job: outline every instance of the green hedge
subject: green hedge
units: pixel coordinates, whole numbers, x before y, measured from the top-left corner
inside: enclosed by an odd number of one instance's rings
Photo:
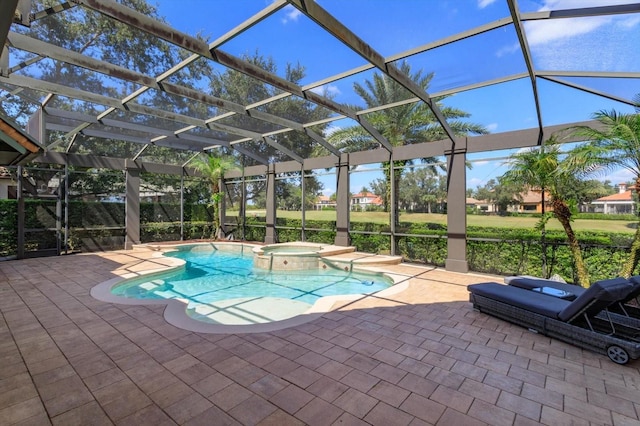
[[[613,221],[617,220],[626,221],[637,221],[639,216],[632,214],[615,214],[593,213],[579,213],[574,216],[575,219],[585,219],[600,220]]]
[[[542,277],[543,247],[539,231],[532,229],[514,229],[468,226],[467,258],[471,271],[505,275],[527,274]],[[74,200],[70,203],[69,214],[70,233],[68,240],[70,249],[82,251],[118,249],[124,246],[124,222],[125,212],[123,203],[105,203]],[[440,266],[444,266],[447,255],[446,225],[430,223],[407,223],[399,223],[395,233],[411,236],[395,236],[397,251],[406,261]],[[592,281],[617,275],[627,257],[633,235],[598,232],[577,232]],[[26,237],[26,250],[56,248],[56,200],[25,200],[26,228],[40,231],[29,232]],[[179,204],[141,203],[141,242],[180,240]],[[372,253],[389,254],[391,249],[389,224],[353,222],[351,226],[350,235],[351,243],[357,250]],[[575,281],[572,257],[563,231],[547,231],[544,243],[547,265],[547,275],[557,274],[569,281]],[[15,256],[17,248],[17,200],[0,200],[0,256]],[[210,211],[204,205],[186,205],[185,209],[184,240],[212,238]],[[336,222],[308,220],[305,235],[306,241],[333,244],[336,234]],[[279,242],[299,241],[301,234],[301,220],[277,218],[276,227],[277,238]],[[266,235],[265,218],[247,216],[243,240],[262,242]],[[234,237],[242,240],[242,229],[233,229]]]

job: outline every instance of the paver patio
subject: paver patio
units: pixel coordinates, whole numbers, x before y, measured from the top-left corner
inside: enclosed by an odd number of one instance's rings
[[[368,297],[344,305],[306,324],[274,332],[246,334],[210,334],[190,332],[169,325],[163,318],[164,305],[138,306],[110,304],[93,299],[88,292],[93,286],[123,273],[157,267],[158,260],[148,261],[153,251],[140,248],[135,250],[0,262],[0,425],[35,425],[168,424],[203,425],[244,424],[275,425],[373,424],[384,425],[475,425],[580,424],[640,425],[640,360],[621,367],[602,356],[548,338],[472,310],[466,288],[468,284],[501,278],[447,272],[439,269],[406,265],[388,266],[392,272],[406,276],[409,289],[387,298]]]

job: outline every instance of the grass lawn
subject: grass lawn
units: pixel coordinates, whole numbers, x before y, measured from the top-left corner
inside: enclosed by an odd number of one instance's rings
[[[601,231],[617,233],[635,233],[637,221],[611,220],[577,219],[572,222],[572,226],[575,231]],[[539,219],[530,217],[510,217],[475,215],[467,215],[467,226],[481,226],[515,228],[531,228],[535,227]],[[446,224],[446,215],[442,214],[414,213],[403,213],[400,217],[400,221],[409,222],[439,223]],[[388,223],[390,214],[382,212],[351,212],[350,217],[353,222]],[[306,211],[306,220],[336,220],[336,211]],[[296,219],[301,219],[301,211],[282,211],[278,210],[277,217]],[[557,219],[550,219],[547,229],[554,229],[563,230]],[[248,210],[247,216],[257,215],[262,217],[266,214],[264,210]],[[226,213],[230,216],[238,213],[229,211]]]

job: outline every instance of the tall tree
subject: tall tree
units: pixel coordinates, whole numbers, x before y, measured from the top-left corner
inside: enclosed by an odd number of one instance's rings
[[[72,7],[63,12],[54,14],[38,21],[28,29],[15,28],[27,35],[77,53],[86,54],[94,58],[152,76],[159,75],[189,55],[185,50],[84,7]],[[36,56],[32,53],[12,48],[11,62],[31,64],[19,71],[24,75],[60,84],[75,89],[119,99],[131,94],[139,88],[139,84],[119,79],[63,62]],[[127,142],[114,136],[108,139],[79,134],[54,146],[51,143],[64,139],[65,131],[49,131],[47,139],[41,142],[52,151],[65,151],[76,154],[103,156],[121,158],[131,158],[140,152],[144,145],[140,143]],[[134,101],[144,105],[164,110],[170,113],[188,114],[201,113],[206,110],[205,106],[184,98],[150,90]],[[22,124],[38,108],[46,93],[26,89],[17,96],[13,96],[2,103],[2,108]],[[193,152],[158,146],[148,146],[139,160],[161,163],[182,164],[192,156]],[[149,115],[118,110],[105,117],[137,124],[174,130],[176,125],[165,120]],[[104,111],[105,107],[88,102],[78,101],[71,102],[63,96],[53,96],[47,107],[69,110],[95,117]],[[173,84],[186,85],[192,80],[199,81],[212,73],[210,64],[206,61],[197,61],[189,66],[188,71],[177,73],[171,77]],[[111,189],[116,183],[111,174],[91,173],[75,174],[72,184],[84,188],[90,187]],[[160,15],[156,6],[145,0],[118,0],[122,4],[161,22],[166,21]],[[45,10],[54,4],[48,0],[32,0],[32,9],[40,11]],[[130,136],[148,140],[158,135],[126,130]],[[90,130],[110,132],[114,129],[101,123],[92,123]],[[70,127],[76,127],[81,122],[74,120],[65,120]],[[71,166],[71,170],[85,171]]]
[[[398,146],[445,139],[448,137],[427,104],[421,102],[408,103],[367,114],[366,119],[394,146]],[[372,80],[366,80],[363,85],[359,83],[354,83],[354,90],[362,99],[367,109],[387,105],[406,100],[414,96],[401,85],[386,75],[375,73]],[[366,150],[378,144],[360,125],[336,130],[328,138],[340,151],[349,152]],[[488,133],[487,129],[481,125],[464,121],[471,115],[461,110],[442,104],[445,97],[433,98],[434,103],[438,106],[456,135],[477,134]],[[390,191],[391,185],[387,185],[384,206],[393,208],[395,220],[398,221],[399,183],[402,179],[403,167],[412,161],[394,161],[395,206],[390,206],[391,195]],[[434,73],[424,74],[422,70],[414,72],[406,61],[399,65],[400,72],[408,77],[427,93]],[[386,162],[383,166],[386,182],[391,182],[391,164]],[[434,163],[435,159],[426,157],[423,162]],[[351,106],[352,109],[361,109],[357,106]]]
[[[552,214],[560,223],[565,231],[574,262],[578,283],[587,288],[590,284],[588,271],[584,262],[580,246],[571,224],[574,206],[566,196],[566,188],[569,187],[575,176],[573,172],[566,164],[562,164],[565,160],[556,139],[552,138],[543,143],[541,147],[515,154],[510,157],[510,168],[502,177],[503,181],[524,185],[523,188],[538,189],[549,194],[551,202]],[[541,220],[541,225],[544,226],[545,216]]]
[[[404,178],[400,183],[400,205],[407,210],[432,213],[432,207],[438,200],[438,176],[436,171],[430,167],[417,167],[406,173]]]
[[[569,160],[573,169],[577,168],[587,172],[596,173],[622,168],[632,173],[635,178],[634,190],[639,194],[640,188],[640,93],[634,99],[636,103],[636,114],[624,114],[613,110],[596,112],[593,117],[603,126],[596,128],[582,126],[573,128],[574,133],[589,142],[578,146],[570,152]],[[633,274],[640,260],[640,220],[631,247],[629,257],[619,274],[627,278]]]
[[[209,206],[212,211],[212,220],[213,224],[212,231],[212,237],[217,238],[220,230],[220,221],[218,215],[219,204],[224,195],[220,187],[220,182],[225,173],[235,168],[235,159],[227,157],[220,157],[213,155],[200,154],[193,162],[192,166],[197,170],[203,174],[210,184],[210,197]]]
[[[279,89],[247,75],[231,69],[228,69],[222,73],[212,74],[210,88],[212,94],[227,100],[245,105],[261,101],[282,93]],[[290,96],[277,102],[273,102],[261,107],[261,111],[302,123],[320,121],[329,117],[331,112],[297,96]],[[318,144],[303,132],[292,131],[271,136],[274,141],[304,158],[308,157],[318,150]],[[283,152],[261,141],[249,141],[242,145],[262,158],[275,162],[291,161],[290,157]],[[296,197],[295,193],[300,186],[300,172],[282,174],[278,176],[280,182],[276,186],[277,198],[283,200]],[[236,115],[220,121],[224,124],[240,127],[250,126],[253,132],[265,133],[279,129],[277,125],[243,116]],[[279,74],[279,70],[273,58],[264,56],[257,51],[252,54],[244,54],[242,59],[272,74]],[[305,67],[299,64],[287,64],[283,78],[299,86],[306,75]],[[305,182],[306,199],[313,199],[322,192],[322,183],[314,177],[306,177]],[[263,180],[254,182],[247,197],[257,204],[261,203],[266,184]],[[312,127],[317,133],[323,134],[326,124]],[[257,164],[252,158],[244,158],[244,164],[249,166]]]

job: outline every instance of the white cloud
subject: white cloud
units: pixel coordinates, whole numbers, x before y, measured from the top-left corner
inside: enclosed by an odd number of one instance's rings
[[[483,9],[487,7],[496,2],[496,0],[478,0],[478,7],[479,9]]]
[[[605,16],[580,19],[561,19],[534,21],[525,23],[528,42],[533,46],[550,42],[556,40],[568,38],[578,35],[589,33],[601,26],[611,22],[612,18]],[[588,8],[589,7],[605,6],[625,4],[630,2],[627,0],[545,0],[539,10],[541,11]],[[622,21],[621,25],[625,28],[631,28],[637,25],[640,21],[640,17],[632,17]]]
[[[626,169],[620,169],[612,173],[597,179],[602,181],[609,180],[613,185],[617,185],[618,183],[622,183],[630,181],[635,180],[634,174],[630,171]]]
[[[336,96],[342,93],[338,87],[334,85],[323,85],[314,88],[310,90],[312,92],[321,95],[331,96],[330,97]]]
[[[325,130],[325,135],[328,137],[330,137],[333,133],[342,129],[342,127],[330,124]]]
[[[490,132],[494,132],[499,128],[498,123],[491,123],[485,126],[488,131]]]
[[[487,160],[481,160],[479,161],[472,161],[471,164],[474,167],[478,167],[483,166],[491,163]]]
[[[512,54],[519,51],[520,47],[519,43],[514,43],[510,45],[500,48],[496,53],[496,57],[500,58],[501,57]]]
[[[625,29],[630,29],[637,26],[640,22],[640,16],[633,16],[635,17],[630,17],[619,22],[620,26]]]
[[[531,46],[535,46],[545,44],[557,40],[569,38],[579,35],[586,34],[591,32],[603,25],[610,22],[611,18],[607,17],[597,17],[599,18],[581,19],[572,19],[570,25],[563,19],[540,21],[536,21],[526,22],[525,25],[527,40]]]
[[[286,14],[284,18],[280,19],[283,24],[286,24],[291,21],[296,22],[302,14],[299,10],[294,7],[290,5],[287,5],[283,10]]]
[[[336,192],[335,189],[331,188],[324,188],[322,191],[323,195],[328,196],[330,196]]]
[[[546,10],[556,10],[569,9],[591,7],[626,4],[630,2],[627,0],[545,0],[539,10],[541,11]]]

